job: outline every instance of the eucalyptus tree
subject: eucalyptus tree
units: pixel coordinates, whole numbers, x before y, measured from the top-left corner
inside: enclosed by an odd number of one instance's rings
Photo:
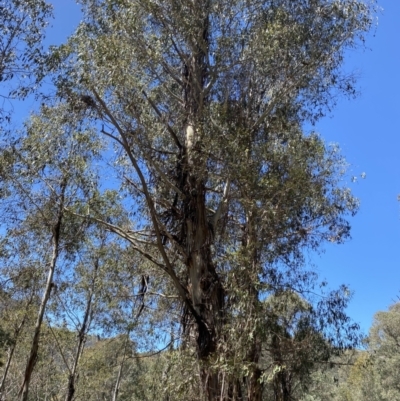
[[[357,332],[357,324],[349,324],[349,319],[345,316],[334,316],[343,313],[343,307],[335,307],[331,310],[326,310],[327,306],[336,300],[345,301],[347,288],[343,287],[315,303],[311,303],[292,290],[281,291],[276,293],[266,300],[267,304],[265,322],[267,333],[263,342],[263,349],[261,361],[264,382],[266,380],[265,393],[266,399],[287,401],[317,394],[323,399],[335,388],[339,380],[338,370],[347,378],[345,367],[352,365],[355,359],[356,352],[348,347],[352,344],[360,344],[361,337],[351,339]],[[322,316],[335,320],[327,332],[327,324]],[[347,339],[347,343],[340,344],[336,339],[341,337]],[[336,334],[347,325],[347,332],[341,335]],[[322,386],[326,386],[324,392],[317,386]],[[343,378],[339,377],[342,384]]]
[[[339,395],[338,399],[341,399],[350,401],[362,399],[368,401],[382,401],[389,398],[385,398],[384,394],[387,389],[385,389],[381,382],[379,369],[376,369],[373,356],[372,358],[371,352],[363,351],[359,353],[359,354],[353,365],[349,370],[347,380],[343,382],[338,391]]]
[[[11,385],[13,380],[9,378],[10,371],[15,363],[15,354],[18,354],[18,348],[23,348],[27,338],[29,330],[32,330],[33,321],[32,316],[34,313],[38,299],[38,293],[41,283],[39,276],[35,270],[38,266],[37,261],[33,260],[30,254],[29,249],[26,245],[25,238],[13,238],[12,241],[3,241],[3,252],[0,259],[0,270],[2,291],[0,297],[2,325],[7,335],[5,339],[4,349],[6,356],[4,364],[0,370],[0,398],[2,401],[8,398],[7,395],[13,390],[7,387]],[[18,258],[9,257],[13,254],[18,254]]]
[[[34,117],[26,126],[26,133],[18,138],[11,146],[1,150],[2,163],[0,173],[2,177],[2,190],[5,195],[2,201],[6,240],[11,244],[15,238],[23,243],[30,258],[34,274],[39,275],[43,286],[41,301],[37,307],[37,316],[30,349],[20,394],[22,400],[27,400],[30,380],[38,357],[39,343],[46,311],[51,294],[55,292],[55,282],[57,275],[57,267],[67,262],[77,250],[88,225],[86,221],[66,215],[66,210],[70,204],[91,194],[96,179],[93,168],[88,175],[84,170],[89,157],[94,158],[99,145],[90,140],[90,136],[83,126],[71,125],[67,126],[66,120],[61,127],[44,108],[40,117]],[[18,262],[22,261],[19,251],[11,256]],[[57,116],[62,115],[62,109],[58,109]],[[11,276],[10,281],[15,285],[15,281]]]
[[[348,360],[345,355],[332,360],[332,366],[336,364],[340,367],[325,375],[325,381],[318,383],[323,377],[320,372],[316,375],[316,379],[311,387],[308,395],[302,399],[306,400],[322,400],[331,398],[340,401],[350,401],[361,400],[373,401],[396,400],[400,399],[399,377],[400,351],[399,353],[400,333],[399,327],[400,321],[400,303],[395,303],[386,311],[380,311],[375,314],[373,322],[365,342],[365,349],[356,351]]]
[[[400,340],[400,332],[399,328],[400,318],[400,303],[398,302],[389,307],[389,311],[383,311],[377,312],[374,316],[374,320],[368,338],[368,344],[371,355],[370,358],[374,368],[374,374],[369,375],[377,382],[377,387],[380,391],[374,391],[375,399],[384,400],[400,400],[400,394],[399,376],[400,356],[399,348]],[[364,377],[364,381],[368,382],[368,378]]]
[[[181,347],[194,348],[199,361],[200,399],[235,399],[260,400],[262,396],[261,339],[265,324],[261,318],[266,308],[261,299],[286,287],[305,293],[311,283],[302,269],[304,248],[317,249],[325,241],[340,243],[350,235],[346,216],[355,213],[358,203],[340,182],[345,164],[336,148],[327,147],[318,135],[303,133],[304,122],[314,122],[331,108],[339,94],[354,95],[353,78],[341,72],[344,51],[360,44],[371,26],[374,12],[373,5],[362,1],[292,0],[211,0],[191,1],[169,0],[82,0],[84,20],[67,43],[54,50],[48,60],[49,72],[53,74],[58,91],[59,107],[67,108],[76,119],[97,129],[110,150],[103,152],[107,173],[120,188],[120,203],[130,214],[130,220],[120,225],[90,202],[74,215],[100,223],[130,243],[130,249],[141,255],[163,279],[163,289],[172,290],[182,306],[183,315],[178,321],[182,328]],[[345,338],[348,320],[343,311],[346,301],[332,297],[326,302],[321,317],[326,335],[334,342]],[[242,342],[246,346],[239,349],[234,345]]]
[[[98,297],[104,283],[101,282],[101,272],[107,252],[107,237],[105,232],[92,227],[85,230],[85,237],[75,255],[68,255],[68,259],[72,261],[73,268],[67,269],[61,274],[57,286],[57,300],[50,307],[50,312],[55,326],[62,327],[75,336],[72,346],[63,347],[62,342],[55,338],[63,361],[64,367],[68,373],[65,397],[65,401],[72,401],[76,392],[77,380],[79,376],[80,362],[85,349],[86,343],[94,321],[96,317]],[[56,338],[58,333],[63,331],[58,330],[53,333]],[[78,259],[74,264],[71,259]]]
[[[97,347],[87,338],[118,338],[122,336],[120,351],[122,355],[119,361],[118,373],[114,379],[113,371],[109,371],[110,376],[107,380],[115,380],[115,384],[113,396],[116,401],[122,377],[125,372],[126,357],[132,353],[133,344],[132,339],[140,335],[140,329],[136,330],[139,317],[147,313],[142,311],[144,307],[141,283],[143,276],[140,272],[140,265],[142,261],[129,255],[129,265],[126,264],[129,253],[118,238],[110,238],[110,234],[105,231],[103,226],[92,225],[85,233],[86,237],[82,243],[76,257],[77,262],[73,270],[62,279],[58,302],[55,306],[54,321],[62,322],[70,330],[76,334],[75,349],[73,353],[63,357],[68,373],[68,383],[65,400],[70,401],[80,396],[87,397],[87,393],[83,394],[83,388],[89,384],[82,376],[93,376],[93,372],[84,372],[82,366],[82,359],[88,348]]]
[[[9,95],[13,96],[24,97],[33,90],[40,74],[40,68],[44,61],[44,53],[42,44],[45,33],[45,29],[49,20],[52,16],[52,6],[44,0],[0,0],[0,86],[2,89],[1,99],[3,103],[0,107],[0,119],[7,118],[9,122],[9,115],[6,111],[7,107],[4,107],[4,102]]]
[[[8,340],[8,336],[7,335],[1,327],[0,330],[0,346],[1,352],[5,344],[6,344]],[[2,362],[0,359],[0,364],[2,364]],[[2,356],[1,353],[0,356]]]

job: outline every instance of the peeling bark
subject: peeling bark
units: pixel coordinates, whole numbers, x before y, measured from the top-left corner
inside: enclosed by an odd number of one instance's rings
[[[185,141],[182,189],[186,196],[183,206],[183,240],[186,248],[188,281],[189,293],[193,307],[198,317],[192,316],[197,324],[197,349],[199,359],[206,361],[216,349],[223,317],[224,298],[222,285],[212,260],[211,247],[213,240],[212,223],[208,221],[206,206],[206,167],[204,157],[201,153],[202,143],[202,133],[197,124],[201,119],[205,99],[204,95],[207,76],[207,59],[209,19],[208,13],[210,5],[209,0],[205,0],[194,5],[204,17],[198,28],[198,40],[192,54],[187,57],[183,71],[182,80],[185,86],[184,93],[185,107],[187,114],[187,124],[185,128]],[[209,401],[217,401],[221,393],[218,373],[202,367],[201,380],[204,393]],[[188,337],[193,333],[187,333]]]

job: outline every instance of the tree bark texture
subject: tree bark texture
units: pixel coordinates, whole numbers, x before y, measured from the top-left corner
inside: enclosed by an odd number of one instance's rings
[[[188,287],[189,293],[193,307],[199,317],[195,317],[197,328],[196,332],[198,355],[200,359],[206,361],[216,348],[223,315],[224,298],[222,285],[212,260],[211,247],[213,240],[213,232],[207,217],[205,184],[206,180],[206,170],[205,161],[201,151],[203,138],[199,124],[205,100],[203,95],[207,76],[207,59],[209,19],[209,0],[195,3],[203,17],[197,28],[198,32],[196,47],[185,61],[182,79],[185,85],[184,96],[186,113],[185,144],[182,177],[181,181],[182,189],[186,197],[184,201],[183,240],[185,244],[187,259]],[[213,401],[219,399],[220,393],[220,386],[218,374],[203,367],[201,378],[203,390],[208,400]]]

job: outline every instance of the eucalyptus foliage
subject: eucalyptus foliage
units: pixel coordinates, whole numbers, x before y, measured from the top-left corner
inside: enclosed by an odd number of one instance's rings
[[[168,399],[188,399],[188,393],[205,400],[287,400],[299,395],[316,364],[326,363],[333,352],[358,344],[357,327],[344,312],[351,293],[345,286],[329,293],[310,269],[305,268],[307,250],[318,251],[325,242],[341,243],[350,236],[349,220],[359,205],[343,182],[347,165],[336,146],[326,145],[318,133],[306,132],[304,127],[329,112],[339,95],[355,95],[354,79],[341,71],[345,51],[361,45],[373,22],[374,4],[358,0],[253,0],[162,0],[81,0],[84,16],[77,30],[64,45],[52,49],[42,73],[52,79],[57,91],[55,99],[44,102],[39,113],[31,118],[23,138],[14,138],[13,148],[2,151],[4,186],[4,203],[18,193],[18,203],[24,222],[36,221],[31,232],[41,236],[40,221],[51,228],[52,210],[62,205],[63,229],[59,239],[63,260],[72,262],[61,269],[60,281],[72,276],[78,284],[67,304],[86,309],[89,291],[96,291],[96,322],[104,334],[129,336],[143,353],[159,347],[170,348],[163,372],[171,372],[172,361],[180,361],[181,375],[164,374],[171,379],[163,391]],[[115,235],[115,241],[107,238],[104,260],[96,273],[104,284],[93,286],[93,256],[101,249],[99,227]],[[113,381],[104,385],[115,400],[128,372],[121,361]],[[66,191],[62,201],[56,189],[62,182]],[[36,212],[25,204],[30,199],[35,199]],[[11,236],[16,224],[9,218]]]
[[[372,375],[377,383],[374,399],[390,400],[396,400],[400,399],[399,373],[400,359],[398,351],[400,336],[399,326],[400,318],[400,303],[398,302],[389,307],[388,311],[380,311],[375,314],[373,323],[369,334],[368,343],[371,355],[371,361],[375,370]],[[363,378],[367,383],[367,377]]]
[[[0,0],[0,83],[13,80],[16,84],[11,87],[12,95],[26,95],[32,83],[31,79],[34,78],[35,73],[39,73],[38,66],[44,62],[44,54],[42,43],[44,37],[45,29],[52,14],[52,6],[43,0]],[[1,97],[5,96],[4,90]]]

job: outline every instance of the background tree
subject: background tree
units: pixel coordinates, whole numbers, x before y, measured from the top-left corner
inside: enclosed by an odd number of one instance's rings
[[[319,364],[316,369],[312,372],[306,391],[305,390],[299,399],[306,401],[330,400],[335,401],[340,401],[358,399],[360,387],[353,379],[349,380],[352,370],[357,370],[363,366],[361,361],[364,360],[366,355],[362,351],[356,350],[348,350],[340,354],[331,356],[326,364]]]
[[[308,400],[330,399],[344,401],[353,401],[361,399],[375,401],[380,401],[392,399],[396,400],[399,396],[398,376],[399,352],[399,332],[400,303],[395,303],[386,311],[377,312],[374,317],[374,321],[365,344],[367,349],[359,350],[353,353],[352,357],[346,360],[346,354],[331,360],[333,366],[337,365],[336,369],[326,372],[325,381],[321,380],[322,376],[320,371],[315,372],[311,389],[303,399]]]
[[[399,371],[400,357],[399,351],[400,337],[399,325],[400,321],[400,303],[396,303],[389,307],[389,311],[380,311],[375,314],[373,323],[368,339],[368,344],[375,372],[374,376],[376,381],[376,372],[378,376],[378,381],[381,392],[378,399],[387,400],[389,399],[396,400],[400,399]]]
[[[2,88],[0,112],[0,121],[9,120],[10,116],[8,107],[6,107],[5,102],[9,95],[13,97],[24,97],[33,90],[37,81],[36,77],[41,76],[41,67],[44,61],[44,54],[42,43],[44,37],[45,29],[52,14],[52,6],[43,0],[0,0],[0,87]]]
[[[22,386],[20,391],[21,399],[27,400],[29,387],[35,365],[39,356],[39,344],[46,310],[51,294],[55,292],[55,281],[57,266],[74,255],[84,232],[88,222],[66,217],[66,208],[72,202],[90,193],[92,187],[88,184],[93,177],[85,176],[84,171],[88,147],[92,155],[97,146],[90,144],[87,137],[84,141],[71,141],[71,134],[75,139],[80,135],[78,127],[70,126],[68,130],[65,125],[56,132],[44,113],[40,118],[34,118],[26,127],[27,133],[10,147],[3,150],[1,172],[5,197],[3,201],[6,233],[5,237],[9,244],[8,254],[13,256],[16,262],[21,262],[22,251],[12,254],[12,238],[23,242],[31,264],[36,264],[37,271],[33,272],[40,277],[43,290],[40,303],[37,307],[37,317]],[[10,286],[16,286],[15,271],[8,279]],[[54,163],[54,156],[60,164]]]
[[[2,326],[5,329],[6,337],[4,345],[4,366],[2,367],[0,383],[0,400],[6,399],[8,391],[7,384],[12,384],[8,377],[11,366],[14,362],[14,355],[18,347],[25,342],[28,330],[32,329],[33,320],[32,317],[38,301],[38,290],[41,284],[39,276],[35,270],[38,267],[36,262],[30,254],[31,249],[26,246],[25,238],[14,238],[14,240],[6,245],[3,240],[3,253],[1,257],[1,266],[0,270],[2,279],[2,289],[0,298],[1,302]],[[10,257],[14,252],[18,254],[18,258]]]

